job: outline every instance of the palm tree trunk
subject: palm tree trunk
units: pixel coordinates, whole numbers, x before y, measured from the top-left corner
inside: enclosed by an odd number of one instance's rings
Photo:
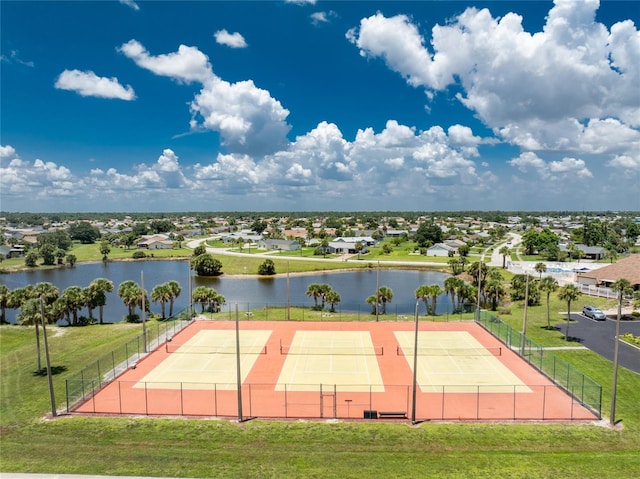
[[[547,329],[549,330],[551,329],[550,322],[550,291],[547,295]]]

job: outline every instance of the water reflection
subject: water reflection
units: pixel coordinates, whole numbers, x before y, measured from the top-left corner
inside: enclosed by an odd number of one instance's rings
[[[61,292],[66,288],[73,285],[85,287],[96,278],[107,278],[114,282],[114,292],[108,294],[104,320],[111,322],[119,321],[126,313],[126,309],[117,294],[118,285],[127,279],[139,283],[143,270],[145,287],[150,293],[156,285],[175,279],[181,286],[182,292],[176,301],[174,311],[180,311],[188,306],[190,266],[186,260],[165,261],[120,262],[83,264],[70,268],[30,271],[0,275],[0,284],[4,284],[11,290],[47,280],[57,286]],[[413,314],[415,307],[415,291],[418,286],[436,284],[441,286],[448,275],[433,271],[387,270],[382,268],[379,272],[374,269],[343,272],[319,273],[304,275],[291,275],[289,279],[289,297],[291,306],[313,306],[313,299],[305,294],[311,283],[326,283],[341,295],[341,301],[335,308],[342,311],[371,311],[371,306],[366,303],[366,298],[375,293],[378,273],[380,286],[387,286],[393,290],[393,299],[387,307],[388,314]],[[245,309],[249,303],[253,309],[269,305],[285,305],[287,301],[287,278],[285,274],[268,278],[254,278],[228,277],[204,278],[193,276],[192,287],[203,286],[213,287],[226,298],[228,304],[240,303]],[[438,301],[438,313],[450,312],[451,303],[443,294]],[[15,321],[16,310],[7,310],[7,316],[11,322]],[[160,313],[160,305],[152,302],[151,311]]]

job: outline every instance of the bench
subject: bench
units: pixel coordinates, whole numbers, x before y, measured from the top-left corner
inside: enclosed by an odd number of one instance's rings
[[[402,418],[406,419],[408,414],[404,411],[379,411],[378,414],[380,419],[385,418]]]

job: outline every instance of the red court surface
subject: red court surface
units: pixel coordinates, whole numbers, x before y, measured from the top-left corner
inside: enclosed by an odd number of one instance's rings
[[[225,354],[223,360],[234,364],[231,381],[213,382],[209,380],[208,362],[223,355],[216,353],[207,354],[204,348],[196,353],[173,352],[202,334],[235,337],[236,322],[198,320],[177,334],[167,348],[163,345],[100,389],[86,392],[85,398],[70,409],[72,413],[244,418],[311,419],[354,419],[407,420],[413,416],[413,353],[405,355],[398,339],[414,332],[414,322],[323,322],[243,321],[239,323],[240,337],[253,336],[265,339],[264,348],[243,363],[241,396],[237,390],[236,354]],[[470,322],[436,323],[426,322],[419,325],[419,341],[432,336],[447,337],[446,332],[468,336],[488,351],[501,352],[461,358],[463,362],[449,362],[446,354],[419,356],[415,408],[415,420],[543,421],[596,420],[597,416],[552,382],[476,323]],[[374,349],[347,351],[341,349],[323,356],[290,350],[282,345],[292,345],[301,334],[314,337],[314,331],[330,332],[338,340],[342,335],[369,338]],[[360,353],[371,350],[366,362],[351,384],[339,373],[361,360]],[[320,382],[311,374],[295,369],[313,360],[312,368],[326,363],[327,371]],[[172,365],[177,360],[186,361],[187,355],[192,366],[181,369]],[[484,360],[491,371],[483,380]],[[327,374],[336,374],[336,382],[327,381]],[[148,380],[154,377],[170,377],[170,380]],[[434,382],[434,378],[449,379],[443,383]],[[448,372],[467,367],[472,371]],[[289,383],[282,377],[299,378]],[[438,371],[441,366],[449,369]]]

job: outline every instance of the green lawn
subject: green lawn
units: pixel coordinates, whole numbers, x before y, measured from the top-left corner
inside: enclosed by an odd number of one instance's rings
[[[33,375],[36,364],[33,329],[5,325],[0,327],[0,470],[4,472],[140,475],[172,477],[261,478],[295,477],[300,478],[427,477],[450,478],[618,478],[637,477],[640,460],[640,376],[621,368],[619,375],[617,417],[622,420],[622,427],[615,430],[596,424],[479,424],[425,423],[415,426],[377,422],[362,423],[289,421],[278,422],[256,420],[240,424],[224,420],[219,421],[169,418],[61,417],[55,420],[41,420],[50,408],[46,377]],[[64,379],[97,358],[140,333],[140,325],[111,324],[76,328],[49,327],[52,364],[57,372],[54,382],[58,407],[64,406]],[[558,351],[560,356],[603,385],[603,413],[608,415],[611,393],[611,363],[589,351]],[[544,306],[529,308],[531,337],[545,345],[560,344],[559,333],[545,330],[546,315]],[[504,319],[518,330],[522,315],[516,304]],[[557,319],[565,305],[554,299],[551,312]]]

